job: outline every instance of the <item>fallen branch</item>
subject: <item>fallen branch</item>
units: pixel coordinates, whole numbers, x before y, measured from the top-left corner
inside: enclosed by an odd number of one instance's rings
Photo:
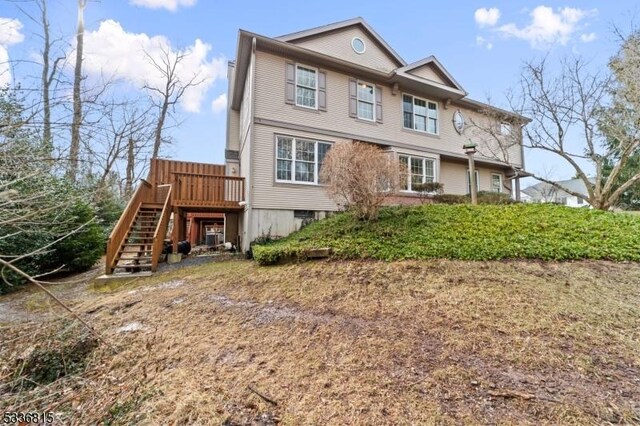
[[[111,343],[106,340],[92,327],[75,312],[37,280],[17,267],[1,258],[0,259],[0,265],[7,267],[37,286],[64,309],[84,325],[93,335],[112,349],[115,349]]]
[[[492,396],[496,397],[511,398],[518,398],[526,400],[530,400],[535,399],[540,400],[557,403],[560,403],[561,401],[553,398],[543,397],[532,394],[515,391],[488,391],[487,393]]]
[[[250,385],[246,387],[252,392],[267,402],[275,406],[279,405],[278,404],[275,400],[259,391],[254,388]]]

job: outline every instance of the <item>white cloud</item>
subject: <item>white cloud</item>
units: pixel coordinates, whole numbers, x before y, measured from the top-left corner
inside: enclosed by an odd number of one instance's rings
[[[212,111],[216,114],[217,114],[226,110],[228,98],[227,100],[227,94],[225,93],[219,96],[212,101],[211,105]]]
[[[582,42],[587,43],[595,40],[596,39],[596,35],[595,33],[591,33],[585,34],[587,33],[583,34],[582,34],[580,38]]]
[[[500,17],[500,13],[499,9],[495,8],[480,8],[475,11],[474,16],[475,22],[481,27],[491,27],[496,25]]]
[[[18,19],[4,18],[0,17],[0,45],[5,46],[5,47],[10,45],[19,43],[24,40],[24,36],[21,32],[23,25]]]
[[[163,8],[172,11],[176,11],[180,7],[189,7],[195,5],[197,0],[130,0],[130,4],[137,6],[153,9],[159,9]]]
[[[0,87],[10,84],[12,80],[9,54],[8,50],[8,46],[22,42],[24,40],[24,36],[21,32],[23,25],[18,19],[4,18],[0,16]]]
[[[491,50],[493,48],[493,44],[492,43],[487,41],[484,37],[480,36],[476,36],[476,45],[485,47],[487,50]]]
[[[559,9],[555,12],[551,7],[543,6],[538,6],[530,13],[531,19],[531,23],[525,27],[519,28],[516,24],[512,23],[501,26],[496,30],[508,37],[514,37],[528,41],[533,48],[543,49],[555,43],[566,45],[575,31],[579,28],[579,24],[583,19],[596,13],[595,9],[590,11],[581,9],[567,7]]]
[[[96,31],[85,32],[84,61],[85,72],[90,75],[122,78],[138,88],[146,85],[160,89],[164,83],[163,75],[151,62],[161,63],[167,52],[171,62],[179,53],[185,56],[176,68],[176,73],[182,82],[189,82],[195,77],[197,81],[203,81],[198,85],[187,89],[181,101],[183,108],[190,112],[199,112],[206,93],[216,80],[226,77],[226,59],[221,56],[216,58],[208,59],[212,46],[198,39],[190,46],[183,49],[175,49],[166,37],[161,35],[151,36],[144,33],[127,33],[117,21],[108,20],[101,23]]]

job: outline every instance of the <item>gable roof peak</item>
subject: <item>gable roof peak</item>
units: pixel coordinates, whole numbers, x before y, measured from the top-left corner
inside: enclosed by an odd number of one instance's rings
[[[455,79],[446,69],[434,55],[431,55],[422,59],[406,65],[400,68],[396,72],[399,74],[404,74],[411,73],[411,71],[428,65],[432,65],[447,79],[448,79],[452,86],[461,91],[466,93],[465,89],[458,83]]]
[[[401,67],[406,66],[406,62],[361,16],[309,29],[287,34],[274,38],[279,41],[288,42],[316,36],[321,34],[330,32],[353,26],[359,26],[373,38],[378,43],[383,47],[386,51]]]

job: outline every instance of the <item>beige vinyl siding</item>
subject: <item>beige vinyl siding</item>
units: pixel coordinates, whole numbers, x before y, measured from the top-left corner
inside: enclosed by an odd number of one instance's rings
[[[275,135],[277,134],[335,143],[339,141],[339,139],[320,136],[310,133],[294,131],[256,124],[254,128],[254,163],[253,200],[252,207],[264,209],[313,210],[332,211],[337,209],[335,203],[330,200],[322,186],[308,184],[275,182]]]
[[[387,140],[408,145],[416,149],[425,151],[436,150],[453,152],[459,155],[463,154],[462,146],[470,141],[467,134],[459,135],[455,130],[452,123],[453,113],[459,108],[466,117],[478,114],[462,107],[454,106],[444,109],[443,99],[437,99],[421,93],[406,92],[438,103],[438,123],[439,135],[435,136],[413,130],[403,129],[402,104],[402,87],[393,96],[391,87],[382,86],[383,123],[374,123],[349,117],[349,77],[359,78],[359,76],[327,71],[327,111],[323,112],[296,107],[285,103],[285,59],[265,52],[256,52],[256,103],[255,117],[312,127],[329,131],[339,131],[360,136]],[[519,148],[517,153],[513,153],[512,163],[520,164]],[[307,64],[316,67],[322,68],[321,64]]]
[[[458,163],[446,161],[440,161],[440,182],[444,184],[444,193],[449,194],[462,195],[467,194],[467,179],[466,175],[468,168],[468,163]],[[480,191],[491,191],[491,173],[498,173],[502,175],[503,179],[503,185],[507,185],[509,189],[503,188],[503,193],[510,194],[510,181],[506,180],[503,172],[496,169],[477,167],[479,178],[479,187]]]
[[[441,77],[440,73],[435,70],[433,65],[428,64],[410,71],[409,70],[409,74],[410,74],[432,81],[446,85],[452,87],[450,82],[445,79]]]
[[[364,32],[361,28],[355,27],[351,27],[328,34],[323,34],[322,36],[300,41],[292,41],[293,44],[328,55],[352,62],[381,71],[389,72],[397,67],[395,61],[390,58],[382,47]],[[364,41],[366,46],[366,51],[362,54],[358,54],[352,49],[351,42],[354,37],[358,37]]]
[[[227,144],[226,149],[239,151],[240,147],[239,136],[240,136],[239,123],[240,118],[239,116],[239,112],[229,108],[227,112],[229,115],[229,128],[227,131]]]
[[[440,183],[444,183],[444,193],[461,195],[467,193],[466,186],[466,178],[465,174],[467,169],[467,165],[460,163],[456,163],[441,161],[440,164]]]

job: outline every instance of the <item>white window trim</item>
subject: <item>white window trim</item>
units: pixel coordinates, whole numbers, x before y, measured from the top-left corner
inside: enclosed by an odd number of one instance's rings
[[[376,85],[372,83],[360,80],[356,80],[356,119],[372,122],[376,122]],[[359,97],[358,85],[363,84],[373,88],[373,101],[371,102],[373,115],[373,118],[360,117],[359,114],[359,107],[358,109],[359,102],[370,103],[364,100],[361,101]]]
[[[294,88],[295,90],[294,95],[295,105],[298,107],[305,108],[313,110],[318,110],[319,102],[318,98],[319,94],[319,68],[310,66],[300,63],[295,63],[294,82]],[[314,71],[316,76],[315,81],[315,90],[314,88],[316,94],[315,99],[315,105],[314,107],[298,104],[297,94],[298,82],[297,76],[299,66]],[[303,88],[310,89],[310,87],[299,85]]]
[[[306,185],[319,186],[324,185],[318,182],[319,180],[318,147],[318,143],[327,144],[333,146],[332,142],[325,141],[312,138],[291,136],[282,134],[276,134],[274,138],[274,181],[277,183],[283,183],[301,185]],[[296,158],[295,160],[296,140],[301,140],[314,142],[314,182],[298,181],[295,180],[295,166]],[[287,138],[292,138],[292,153],[291,166],[292,164],[291,173],[291,180],[278,179],[278,137]]]
[[[470,169],[466,169],[466,175],[465,173],[466,179],[466,186],[467,194],[471,194],[470,175]],[[480,191],[480,180],[479,171],[475,168],[474,173],[476,178],[475,180],[477,193],[478,192]]]
[[[351,41],[351,46],[353,50],[356,54],[361,55],[365,53],[367,47],[365,42],[362,38],[358,36],[354,36]],[[354,44],[354,43],[356,39],[360,40],[363,44],[363,48],[362,52],[359,52],[355,49]]]
[[[498,131],[499,134],[503,136],[507,136],[511,135],[512,131],[513,131],[511,123],[503,121],[502,120],[499,124]],[[508,128],[508,131],[503,131],[503,126],[505,126],[505,128]]]
[[[411,158],[418,158],[423,160],[423,182],[426,178],[426,172],[425,161],[429,160],[433,162],[433,182],[439,182],[439,158],[435,157],[415,155],[406,153],[398,152],[398,162],[400,161],[400,157],[407,157],[408,159],[407,182],[409,189],[401,189],[400,192],[414,194],[418,192],[411,189],[412,184],[411,179]]]
[[[440,118],[440,107],[439,102],[425,98],[418,97],[413,95],[409,93],[403,92],[400,104],[402,124],[403,129],[410,130],[431,135],[439,136]],[[415,128],[415,109],[413,108],[415,105],[413,102],[414,99],[418,99],[427,102],[426,130],[420,130]],[[409,96],[413,98],[412,101],[413,128],[405,127],[404,124],[404,96]],[[434,133],[428,131],[429,126],[428,105],[430,103],[436,104],[436,111],[437,115],[436,122],[436,132]]]
[[[500,185],[499,183],[499,188],[497,192],[498,193],[502,193],[503,191],[503,184],[504,186],[503,179],[503,175],[500,173],[491,173],[491,189],[493,192],[493,179],[495,176],[499,177]]]

